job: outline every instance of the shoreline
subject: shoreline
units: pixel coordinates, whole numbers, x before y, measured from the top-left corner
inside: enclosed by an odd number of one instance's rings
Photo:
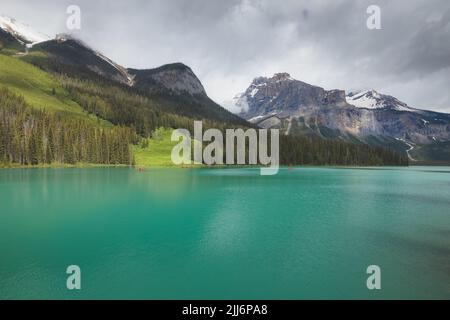
[[[250,168],[259,169],[264,167],[262,166],[244,166],[240,165],[232,166],[211,166],[203,165],[181,166],[169,165],[171,166],[150,166],[128,165],[89,164],[81,163],[83,164],[57,164],[35,165],[4,165],[0,164],[0,170],[11,169],[78,169],[111,168],[129,168],[141,171],[152,169],[173,169],[177,170],[184,169],[252,169]],[[295,165],[291,166],[285,165],[280,165],[279,169],[312,168],[326,168],[345,169],[384,168],[398,168],[421,167],[425,166],[428,167],[448,167],[450,164],[430,164],[426,163],[420,164],[415,163],[407,166],[395,165],[375,165],[371,166],[363,165],[351,165],[347,166],[343,165]]]

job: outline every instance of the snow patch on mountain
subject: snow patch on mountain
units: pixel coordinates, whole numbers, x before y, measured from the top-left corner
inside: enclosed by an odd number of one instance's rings
[[[19,42],[30,47],[38,43],[48,41],[52,38],[42,33],[38,32],[34,30],[29,26],[25,24],[7,16],[0,15],[0,28],[9,33],[16,38]]]
[[[414,112],[415,110],[409,107],[404,103],[391,96],[381,94],[374,90],[365,90],[361,91],[351,92],[346,95],[346,99],[347,103],[354,106],[358,108],[369,109],[390,109],[400,111],[405,111]]]
[[[248,121],[251,122],[255,122],[261,119],[265,118],[266,117],[262,115],[260,115],[249,119]]]
[[[355,93],[351,92],[346,96],[346,101],[350,104],[356,106],[354,107],[369,109],[379,109],[384,107],[382,103],[381,103],[376,99],[380,99],[380,95],[374,91],[368,90],[367,91],[363,91]]]
[[[251,92],[250,95],[253,99],[254,97],[258,92],[260,90],[258,88],[254,88]]]

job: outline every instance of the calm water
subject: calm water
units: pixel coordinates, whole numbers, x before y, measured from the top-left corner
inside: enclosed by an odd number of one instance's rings
[[[149,170],[142,173],[129,168],[91,169],[24,169],[0,170],[0,299],[31,298],[45,299],[49,298],[228,299],[381,298],[450,298],[450,168],[414,168],[353,169],[301,168],[293,170],[282,169],[278,176],[260,177],[257,169],[191,170]],[[79,265],[82,271],[82,290],[75,292],[66,290],[66,267],[73,264]],[[382,290],[376,292],[366,289],[366,267],[373,264],[380,265],[382,274]]]

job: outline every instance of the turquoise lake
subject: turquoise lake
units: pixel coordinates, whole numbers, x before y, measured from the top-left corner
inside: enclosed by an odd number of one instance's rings
[[[259,169],[149,169],[142,173],[130,168],[46,169],[0,169],[0,299],[291,299],[450,299],[450,167],[412,167],[407,168],[308,168],[282,169],[276,176],[259,176]],[[82,290],[70,292],[66,287],[66,268],[70,265],[80,265]],[[368,290],[366,286],[366,267],[377,264],[381,269],[381,290]]]

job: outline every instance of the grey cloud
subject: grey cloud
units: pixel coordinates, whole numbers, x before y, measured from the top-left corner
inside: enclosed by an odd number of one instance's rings
[[[199,76],[210,96],[219,102],[232,98],[235,93],[245,90],[254,77],[279,72],[288,72],[298,79],[328,88],[374,88],[396,96],[414,107],[423,107],[450,112],[450,98],[448,92],[450,73],[450,3],[446,0],[360,0],[320,0],[316,1],[298,0],[158,0],[102,1],[2,0],[2,13],[13,15],[39,29],[54,34],[65,30],[65,9],[68,4],[79,3],[83,14],[83,27],[79,35],[82,39],[123,65],[140,68],[148,68],[171,62],[180,61],[190,65]],[[382,30],[367,30],[366,25],[366,8],[373,3],[379,5],[382,11]]]
[[[438,19],[427,23],[416,33],[408,44],[405,50],[406,51],[411,53],[406,60],[401,66],[400,71],[410,74],[415,71],[425,76],[429,73],[450,67],[450,8]]]

